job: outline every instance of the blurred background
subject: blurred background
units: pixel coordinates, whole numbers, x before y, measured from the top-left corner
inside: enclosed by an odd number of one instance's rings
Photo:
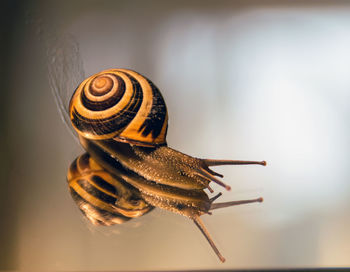
[[[2,10],[2,65],[0,143],[0,270],[51,271],[96,270],[250,269],[350,266],[350,125],[350,5],[348,1],[271,1],[249,1],[7,1]],[[222,201],[264,197],[264,203],[222,209],[202,218],[227,261],[221,264],[202,235],[189,219],[157,209],[141,218],[113,227],[93,227],[85,220],[68,193],[65,174],[73,159],[83,152],[63,122],[49,84],[47,63],[52,63],[52,48],[60,49],[60,41],[67,35],[80,46],[78,51],[62,51],[67,58],[56,77],[63,100],[70,95],[82,74],[87,76],[104,69],[121,67],[133,69],[149,77],[161,90],[167,104],[169,116],[168,145],[196,157],[231,159],[266,160],[269,166],[227,166],[214,169],[225,175],[224,181],[231,185],[233,191],[227,192],[214,185],[215,191],[223,191]]]

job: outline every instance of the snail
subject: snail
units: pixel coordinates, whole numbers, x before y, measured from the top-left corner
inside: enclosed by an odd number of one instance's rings
[[[221,181],[222,175],[213,171],[210,167],[220,165],[234,165],[251,164],[266,165],[266,161],[245,161],[201,159],[190,156],[175,150],[167,146],[166,138],[168,123],[168,116],[165,102],[159,90],[149,79],[134,71],[126,69],[109,69],[88,77],[76,89],[70,101],[69,112],[71,123],[86,153],[78,157],[70,166],[67,178],[70,191],[73,198],[84,215],[95,225],[110,225],[119,224],[131,219],[144,215],[156,207],[186,216],[192,220],[201,231],[220,260],[224,263],[225,259],[220,253],[200,218],[203,214],[211,214],[211,210],[237,205],[256,202],[262,202],[262,198],[220,203],[213,203],[222,193],[210,198],[204,190],[208,189],[213,194],[210,182],[214,182],[230,191],[230,186]]]

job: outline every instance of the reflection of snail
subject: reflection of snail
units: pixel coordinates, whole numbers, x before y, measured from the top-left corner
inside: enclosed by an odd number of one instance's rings
[[[170,148],[166,145],[167,121],[168,117],[165,102],[159,90],[151,81],[134,71],[123,69],[111,69],[103,71],[88,78],[80,84],[73,95],[70,104],[70,118],[73,126],[79,136],[79,140],[87,152],[72,163],[68,175],[69,186],[72,195],[81,210],[92,223],[99,225],[110,225],[123,222],[128,219],[140,216],[157,207],[181,214],[192,219],[202,232],[221,261],[225,260],[214,244],[208,232],[200,219],[201,214],[210,214],[212,209],[254,202],[261,202],[262,198],[222,203],[213,203],[221,194],[209,199],[204,189],[214,192],[208,184],[212,181],[230,190],[230,187],[214,176],[223,176],[208,168],[215,165],[255,164],[266,165],[265,161],[242,161],[199,159],[184,154]]]

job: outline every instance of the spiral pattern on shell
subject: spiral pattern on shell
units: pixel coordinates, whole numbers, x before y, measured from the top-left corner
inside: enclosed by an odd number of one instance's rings
[[[141,145],[142,146],[154,146],[166,144],[167,123],[168,118],[166,106],[163,98],[158,88],[147,78],[133,71],[125,69],[112,69],[103,71],[92,76],[83,81],[78,87],[72,97],[69,108],[71,121],[78,134],[88,139],[97,140],[114,139],[118,141]]]

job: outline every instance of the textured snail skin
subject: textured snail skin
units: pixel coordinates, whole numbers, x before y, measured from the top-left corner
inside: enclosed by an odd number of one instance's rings
[[[72,97],[70,104],[70,117],[73,127],[78,134],[80,142],[87,152],[72,163],[68,175],[69,188],[73,197],[80,209],[91,222],[97,225],[110,225],[124,222],[132,218],[140,216],[150,211],[154,206],[186,216],[191,219],[202,232],[221,261],[225,261],[224,257],[219,252],[200,218],[204,214],[208,214],[214,209],[254,202],[261,202],[262,198],[242,201],[234,201],[223,203],[212,203],[219,197],[221,193],[210,199],[203,189],[214,192],[208,184],[212,181],[230,190],[230,186],[226,185],[214,176],[224,177],[208,167],[217,165],[254,164],[266,165],[266,162],[200,159],[192,157],[168,147],[166,141],[168,118],[165,102],[158,88],[147,78],[133,71],[125,69],[112,69],[103,71],[88,78],[79,85]]]
[[[104,141],[95,141],[95,144],[105,151],[106,153],[113,154],[113,157],[119,161],[124,167],[134,172],[148,180],[151,180],[157,183],[188,190],[197,190],[204,189],[209,187],[209,182],[216,178],[211,174],[213,173],[208,167],[203,160],[192,157],[170,148],[166,146],[162,146],[155,148],[149,148],[126,144],[111,140],[106,140]]]
[[[117,159],[112,155],[104,150],[94,141],[82,138],[80,138],[82,145],[94,159],[100,165],[109,172],[116,176],[121,178],[139,190],[143,199],[150,204],[157,207],[181,214],[182,215],[192,218],[208,212],[212,203],[204,191],[195,189],[193,190],[183,189],[176,187],[160,184],[155,182],[150,179],[147,179],[128,169]],[[131,146],[121,142],[120,145]]]

